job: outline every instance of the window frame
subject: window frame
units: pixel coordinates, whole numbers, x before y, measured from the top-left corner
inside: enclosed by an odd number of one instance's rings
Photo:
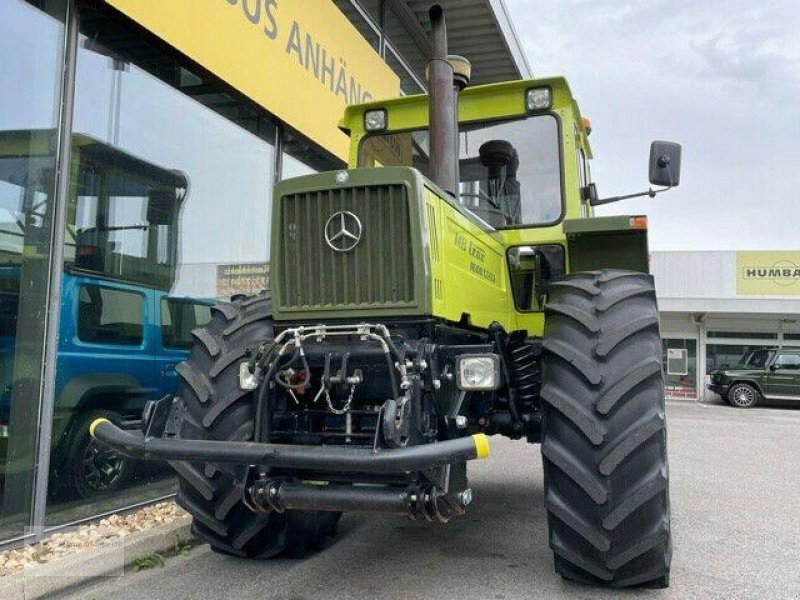
[[[459,122],[459,136],[461,132],[461,126],[482,123],[500,124],[508,122],[519,121],[546,116],[552,117],[556,124],[556,136],[558,143],[558,159],[560,202],[561,210],[557,218],[551,222],[539,224],[523,224],[495,227],[487,223],[486,225],[492,229],[498,231],[528,229],[538,229],[557,226],[563,222],[566,217],[567,208],[566,203],[566,185],[564,167],[564,142],[562,121],[560,116],[555,111],[547,110],[491,120],[487,119],[477,119]],[[364,166],[362,162],[364,155],[364,143],[371,138],[383,136],[390,134],[411,133],[429,130],[429,127],[415,127],[417,128],[389,129],[373,133],[366,133],[358,140],[357,164],[359,168]],[[458,201],[461,206],[476,218],[483,222],[483,220]],[[428,180],[428,176],[422,175]]]
[[[785,371],[800,371],[800,353],[796,352],[789,351],[783,350],[778,350],[775,355],[770,366],[776,366],[780,367],[776,370]],[[796,366],[793,365],[792,368],[785,367],[779,363],[780,359],[784,356],[790,356],[796,358],[797,360]]]
[[[208,308],[210,317],[209,322],[213,316],[210,313],[212,304],[189,298],[175,297],[165,295],[160,298],[158,305],[159,323],[158,332],[161,346],[164,350],[175,351],[189,351],[192,341],[190,337],[188,346],[178,345],[172,344],[164,334],[165,325],[163,316],[165,308],[171,302],[176,304],[191,305],[194,307],[201,306]],[[201,325],[197,325],[197,327],[205,327],[208,323]],[[168,313],[172,320],[172,315],[167,308]],[[174,324],[170,322],[171,329]]]
[[[78,344],[102,347],[112,346],[114,347],[143,349],[147,344],[147,298],[145,293],[138,291],[116,287],[112,285],[82,281],[77,286],[76,303],[75,308],[76,312],[75,325],[75,338]],[[104,342],[88,340],[81,337],[80,298],[83,289],[90,287],[99,288],[122,294],[137,296],[140,300],[141,336],[139,344],[120,342]]]

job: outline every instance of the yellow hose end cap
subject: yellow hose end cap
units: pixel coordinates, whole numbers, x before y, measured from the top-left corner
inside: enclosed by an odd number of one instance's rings
[[[475,434],[472,436],[476,447],[477,458],[484,458],[490,455],[490,450],[488,438],[485,434],[481,433],[479,434]]]
[[[96,419],[90,424],[89,428],[89,432],[92,437],[95,437],[95,433],[96,427],[102,423],[107,422],[105,423],[110,423],[109,419],[102,417]]]

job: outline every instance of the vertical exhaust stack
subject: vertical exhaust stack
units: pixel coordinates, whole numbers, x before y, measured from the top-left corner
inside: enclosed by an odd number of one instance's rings
[[[430,167],[431,179],[445,191],[455,197],[458,195],[459,174],[458,169],[459,151],[457,93],[466,86],[470,75],[469,63],[463,57],[451,57],[448,54],[447,34],[443,8],[437,4],[430,8],[429,13],[432,29],[432,41],[433,51],[428,66],[430,158]],[[458,66],[457,73],[453,66]]]

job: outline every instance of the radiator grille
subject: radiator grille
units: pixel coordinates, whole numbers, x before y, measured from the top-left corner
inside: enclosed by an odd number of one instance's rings
[[[414,304],[414,281],[408,199],[404,185],[382,185],[354,187],[292,194],[281,197],[280,266],[276,283],[280,286],[282,310],[314,310],[409,306]],[[324,229],[329,217],[339,211],[350,211],[358,217],[363,227],[361,241],[349,252],[335,252],[326,243]]]

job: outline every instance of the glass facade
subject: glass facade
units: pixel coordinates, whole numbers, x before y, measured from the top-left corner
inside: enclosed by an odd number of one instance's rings
[[[45,334],[56,186],[56,172],[59,147],[58,130],[61,102],[63,54],[65,35],[65,2],[37,2],[38,9],[21,0],[6,0],[0,4],[0,85],[5,92],[0,95],[0,263],[0,299],[2,306],[0,345],[0,540],[20,537],[31,522],[37,454],[43,362],[42,346]]]
[[[79,5],[70,37],[67,13],[75,8],[70,2],[9,0],[0,3],[0,81],[8,91],[0,100],[0,337],[2,341],[0,401],[0,545],[26,537],[31,525],[56,527],[174,494],[175,484],[167,466],[132,461],[95,444],[88,435],[88,423],[102,415],[126,428],[137,429],[144,403],[177,391],[177,366],[187,355],[194,329],[208,323],[215,302],[268,288],[271,192],[276,179],[343,167],[343,162],[227,87],[142,28],[101,4]],[[54,373],[47,377],[43,358],[48,339],[55,349]],[[58,304],[61,316],[48,337],[48,308]],[[49,440],[37,435],[43,423],[53,424]],[[66,49],[71,38],[77,39],[74,61]],[[53,279],[60,283],[58,296],[48,297]],[[48,471],[37,478],[36,467],[50,462]],[[49,379],[51,403],[43,402]],[[59,226],[55,211],[60,202],[62,218]],[[64,240],[55,253],[53,239]]]
[[[697,340],[691,339],[672,339],[668,338],[662,340],[664,374],[667,398],[681,398],[696,399],[698,395],[697,356]]]
[[[178,79],[161,77],[137,64],[137,55],[122,50],[138,36],[136,30],[100,13],[86,12],[80,14],[72,143],[72,182],[69,196],[53,439],[52,480],[57,483],[48,503],[47,525],[60,524],[172,493],[173,485],[167,470],[140,464],[100,448],[87,434],[87,424],[101,415],[130,428],[137,428],[144,403],[178,391],[176,365],[187,356],[187,338],[193,328],[209,320],[209,306],[225,296],[248,291],[245,277],[228,284],[221,295],[215,277],[220,267],[268,262],[268,227],[275,159],[275,125],[261,115],[237,111],[232,101],[220,112],[213,110],[216,101],[194,98],[179,88],[196,86],[202,79],[183,68]],[[179,67],[164,49],[159,75],[170,62]]]
[[[172,495],[176,487],[168,467],[134,462],[95,444],[87,434],[90,421],[101,415],[131,430],[139,429],[143,404],[177,391],[177,365],[187,356],[193,330],[208,322],[213,304],[236,295],[255,293],[269,287],[271,189],[277,179],[343,167],[344,163],[105,3],[70,0],[3,0],[0,4],[0,83],[6,91],[0,101],[0,545],[33,539],[30,526],[54,528]],[[332,0],[401,79],[402,94],[424,92],[424,31],[408,16],[381,0]]]
[[[335,3],[373,47],[377,49],[386,62],[400,78],[401,92],[406,95],[426,92],[424,71],[427,63],[427,35],[411,11],[397,3],[381,0],[334,0]]]
[[[755,350],[763,349],[770,346],[769,344],[751,343],[740,344],[738,343],[730,344],[708,343],[706,346],[706,374],[718,369],[725,369],[741,363],[742,359],[751,352]]]

